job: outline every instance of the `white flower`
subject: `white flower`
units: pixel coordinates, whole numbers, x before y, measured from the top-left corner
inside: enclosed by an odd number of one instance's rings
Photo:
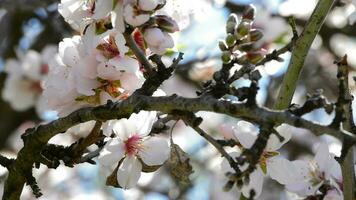
[[[144,38],[148,45],[148,46],[152,52],[153,52],[160,55],[164,54],[166,52],[167,48],[173,48],[174,46],[174,42],[171,36],[167,33],[158,28],[149,28],[144,31]]]
[[[48,71],[48,62],[50,62],[50,58],[54,56],[56,52],[56,48],[53,46],[47,46],[42,50],[41,54],[33,50],[30,50],[24,54],[18,53],[18,60],[12,59],[7,60],[5,66],[5,72],[7,73],[7,77],[5,81],[5,85],[4,89],[2,93],[4,100],[8,101],[14,110],[23,111],[35,106],[37,111],[40,115],[44,110],[44,102],[41,97],[43,80],[47,75]]]
[[[333,154],[329,153],[329,150],[327,144],[321,143],[318,148],[315,156],[312,161],[297,160],[292,162],[289,166],[290,172],[296,174],[297,178],[294,182],[286,183],[286,189],[303,197],[312,195],[316,195],[319,189],[323,184],[327,184],[331,187],[330,190],[335,190],[334,192],[330,191],[330,195],[336,191],[342,197],[342,187],[341,189],[342,182],[342,178],[341,169],[339,163],[335,159]]]
[[[83,106],[76,101],[75,102],[75,98],[80,95],[77,91],[75,87],[75,78],[73,75],[72,68],[68,67],[62,63],[62,62],[58,54],[53,61],[49,65],[49,73],[47,77],[44,82],[44,88],[43,95],[47,102],[49,109],[58,111],[59,116],[64,116],[77,109]]]
[[[139,26],[143,24],[149,20],[150,16],[149,14],[139,14],[139,11],[131,4],[126,4],[128,5],[124,6],[124,18],[127,23],[135,27]]]
[[[47,80],[47,84],[45,84],[45,95],[51,108],[59,112],[62,116],[82,107],[104,104],[109,100],[115,101],[125,99],[135,90],[141,86],[143,82],[143,76],[139,69],[139,64],[137,60],[126,55],[128,49],[125,45],[125,41],[121,32],[112,30],[96,36],[93,26],[89,26],[84,36],[75,36],[71,38],[65,38],[59,45],[59,58],[50,69],[50,77],[54,77],[53,80]],[[60,98],[53,94],[56,90],[61,94]]]
[[[58,6],[58,12],[64,17],[65,21],[69,23],[73,28],[81,32],[89,24],[94,20],[102,19],[108,16],[113,7],[113,0],[61,0],[61,2]]]
[[[282,128],[286,125],[282,125],[277,128],[280,134],[284,139],[282,142],[276,135],[272,134],[268,140],[267,145],[264,151],[261,156],[259,163],[255,171],[250,174],[250,181],[248,184],[244,184],[241,191],[245,197],[249,197],[250,193],[250,190],[254,190],[257,198],[261,194],[263,185],[263,180],[265,175],[269,175],[273,179],[277,180],[278,182],[283,183],[278,179],[279,173],[280,168],[283,168],[288,160],[280,157],[277,151],[284,144],[289,141],[291,137],[291,133],[288,131],[282,131]],[[242,148],[246,149],[251,148],[258,136],[258,128],[252,124],[248,122],[244,121],[239,121],[236,127],[233,128],[232,137],[242,145]],[[225,159],[222,163],[222,170],[225,172],[233,172],[232,168],[231,168]],[[241,154],[240,150],[239,152],[234,152],[231,154],[233,158],[237,157]],[[225,135],[229,137],[229,132],[224,126]],[[245,170],[248,165],[245,165],[240,167],[241,170]],[[293,179],[292,175],[287,177]]]
[[[168,159],[169,153],[168,141],[158,136],[149,136],[153,124],[156,118],[156,112],[141,111],[137,114],[132,114],[130,118],[117,120],[113,125],[113,131],[116,135],[116,137],[109,140],[100,154],[99,161],[102,165],[109,167],[115,166],[120,160],[121,162],[117,174],[117,179],[120,186],[125,189],[131,188],[136,184],[140,177],[142,166],[141,161],[149,166],[158,166],[163,164]]]

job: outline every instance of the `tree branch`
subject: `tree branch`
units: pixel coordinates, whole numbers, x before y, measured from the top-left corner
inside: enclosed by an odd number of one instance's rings
[[[288,107],[291,101],[297,85],[298,80],[304,64],[305,59],[308,53],[314,39],[322,26],[325,19],[335,0],[319,0],[319,1],[303,31],[299,38],[297,39],[293,48],[291,60],[289,64],[287,72],[284,77],[281,88],[279,92],[277,103],[275,105],[275,109],[284,109]]]
[[[5,185],[3,199],[18,199],[21,193],[23,186],[26,181],[26,175],[33,165],[36,160],[36,155],[39,155],[42,149],[47,143],[49,139],[59,133],[64,132],[71,127],[77,124],[93,120],[100,121],[104,121],[114,119],[127,118],[133,113],[142,110],[154,110],[169,114],[179,110],[190,112],[208,111],[225,114],[238,118],[257,123],[260,123],[268,121],[278,125],[282,123],[286,123],[296,127],[308,129],[316,135],[329,134],[342,140],[344,139],[354,143],[356,140],[355,136],[346,131],[331,127],[318,124],[294,115],[287,111],[275,111],[265,108],[246,106],[246,103],[239,103],[215,99],[211,97],[197,98],[185,98],[174,95],[167,97],[152,97],[139,95],[135,95],[121,102],[108,102],[108,104],[96,107],[83,108],[70,114],[67,117],[61,118],[45,125],[40,125],[32,129],[28,129],[24,135],[25,145],[20,151],[16,160],[9,170],[9,175]]]

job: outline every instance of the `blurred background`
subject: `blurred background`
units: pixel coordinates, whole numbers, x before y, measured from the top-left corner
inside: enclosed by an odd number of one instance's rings
[[[36,57],[42,57],[41,65],[45,71],[46,61],[52,54],[47,52],[56,52],[58,43],[64,38],[77,34],[63,19],[57,11],[58,0],[0,0],[0,90],[2,94],[0,100],[0,149],[3,154],[14,157],[24,144],[20,138],[25,129],[57,118],[56,113],[52,111],[38,108],[40,100],[41,87],[35,87],[41,80],[34,80],[31,91],[24,91],[15,86],[8,88],[10,84],[9,71],[4,72],[5,65],[28,63],[29,66]],[[230,13],[240,14],[248,4],[256,5],[257,11],[254,26],[262,30],[264,35],[260,45],[270,52],[287,44],[293,36],[286,17],[292,16],[296,17],[297,27],[300,32],[318,1],[316,0],[175,0],[180,7],[180,11],[185,12],[187,18],[182,31],[173,35],[178,49],[186,54],[173,78],[165,83],[162,88],[168,94],[176,93],[188,97],[196,97],[196,91],[202,88],[202,82],[209,80],[221,64],[218,45],[218,40],[225,38],[225,22]],[[174,141],[190,156],[194,171],[190,177],[192,184],[183,187],[173,181],[167,168],[162,168],[155,173],[143,174],[137,188],[125,191],[105,186],[105,176],[98,165],[82,164],[74,168],[60,167],[56,170],[49,170],[44,167],[34,171],[44,194],[40,199],[169,199],[237,199],[236,191],[223,192],[224,180],[219,170],[221,159],[216,151],[191,129],[180,122],[172,129]],[[355,10],[354,6],[346,1],[338,1],[334,6],[320,32],[316,38],[309,53],[293,102],[299,104],[303,103],[307,94],[312,94],[321,88],[325,96],[331,101],[335,101],[337,93],[336,67],[332,62],[345,54],[349,55],[350,70],[354,75],[356,67],[356,24],[352,25],[349,18]],[[258,95],[258,103],[263,106],[271,107],[275,101],[276,95],[290,58],[290,53],[284,53],[282,62],[272,61],[259,68],[264,78],[260,81],[260,89]],[[314,145],[321,141],[327,142],[331,151],[339,156],[341,147],[339,141],[325,136],[318,138],[305,130],[290,128],[293,133],[293,138],[282,150],[283,155],[292,160],[301,157],[312,156]],[[236,124],[237,120],[222,115],[207,113],[199,113],[204,119],[203,128],[217,138],[222,138],[222,126]],[[279,184],[267,179],[260,199],[294,199],[291,195],[283,191]],[[333,116],[327,114],[322,110],[317,110],[303,117],[325,124],[330,123]],[[76,139],[75,136],[61,135],[50,142],[69,144]],[[1,192],[7,171],[0,167],[0,178]],[[25,188],[22,199],[34,199],[29,188]],[[238,86],[248,86],[248,82],[238,80],[234,84]],[[18,106],[28,98],[32,99],[24,106]],[[355,93],[355,84],[352,80],[352,92]],[[18,104],[12,98],[22,99]],[[172,59],[168,54],[166,60]]]

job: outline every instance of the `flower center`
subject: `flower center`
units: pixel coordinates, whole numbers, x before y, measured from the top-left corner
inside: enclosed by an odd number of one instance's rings
[[[31,82],[30,86],[30,90],[36,93],[40,93],[38,94],[42,93],[43,89],[41,85],[41,82],[39,81],[33,81],[35,82]]]
[[[40,73],[43,74],[48,74],[49,70],[49,65],[47,64],[43,64],[40,69]]]
[[[110,35],[109,38],[104,41],[104,43],[98,45],[97,48],[102,54],[102,55],[108,59],[111,59],[115,57],[120,55],[120,52],[115,42],[115,38],[114,37]]]
[[[125,150],[128,155],[133,156],[131,155],[136,155],[141,148],[142,148],[142,143],[141,145],[142,139],[138,134],[136,134],[128,138],[125,142]]]

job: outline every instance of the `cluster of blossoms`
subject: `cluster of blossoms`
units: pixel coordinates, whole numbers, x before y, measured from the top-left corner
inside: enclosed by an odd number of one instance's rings
[[[318,146],[315,157],[309,161],[301,160],[290,161],[283,157],[277,150],[281,148],[283,144],[287,143],[291,138],[291,132],[287,125],[282,125],[277,128],[278,134],[284,138],[282,139],[273,134],[269,138],[266,146],[260,158],[255,170],[249,175],[249,181],[245,182],[241,187],[242,194],[246,197],[250,197],[252,189],[257,198],[262,192],[264,176],[268,176],[283,185],[288,191],[297,195],[303,198],[310,197],[316,197],[324,195],[324,199],[330,199],[339,200],[343,199],[342,184],[342,177],[340,165],[335,159],[335,155],[329,152],[328,144],[322,143]],[[239,157],[244,150],[251,148],[257,138],[259,133],[259,129],[251,123],[244,121],[239,121],[236,127],[224,127],[222,130],[225,138],[234,140],[239,144],[238,148],[231,152],[231,156],[235,158]],[[221,167],[222,171],[226,174],[232,174],[234,171],[226,160],[222,160]],[[247,163],[239,167],[242,171],[247,169]]]
[[[166,2],[162,0],[62,0],[58,10],[68,23],[81,34],[63,40],[59,45],[58,55],[53,47],[45,48],[42,54],[32,51],[21,57],[20,61],[8,60],[5,69],[9,76],[6,81],[3,96],[16,110],[23,110],[33,106],[36,102],[48,104],[49,108],[58,112],[61,117],[80,108],[105,104],[108,100],[119,101],[126,99],[141,86],[144,80],[145,69],[127,40],[129,36],[144,56],[152,54],[164,55],[168,49],[175,47],[171,33],[179,31],[178,22],[165,14],[172,11],[165,10]],[[265,177],[270,177],[285,186],[287,190],[302,197],[314,197],[323,194],[325,199],[342,199],[342,179],[340,166],[325,144],[319,145],[314,159],[310,161],[300,160],[290,161],[281,156],[278,150],[291,139],[291,133],[285,125],[281,125],[277,129],[279,135],[271,134],[254,170],[243,184],[238,185],[242,194],[249,198],[253,189],[255,198],[261,194]],[[167,139],[158,135],[152,135],[151,130],[157,119],[157,112],[142,111],[127,118],[105,122],[102,127],[102,132],[106,136],[105,143],[98,160],[116,179],[119,187],[126,189],[134,187],[138,181],[142,172],[151,172],[163,165],[169,157],[170,149]],[[267,54],[260,42],[263,35],[254,23],[255,11],[252,7],[240,19],[235,15],[230,16],[226,27],[227,37],[219,43],[222,54],[222,63],[227,64],[237,60],[241,63],[258,63]],[[225,140],[234,140],[237,144],[230,154],[233,159],[237,158],[253,146],[260,132],[259,128],[249,122],[239,121],[236,126],[224,129]],[[95,125],[94,120],[71,128],[66,133],[86,138]],[[213,66],[199,74],[193,71],[190,75],[195,81],[209,81],[214,73]],[[221,171],[228,176],[235,173],[226,159],[221,164]],[[242,172],[249,167],[247,162],[239,166]],[[215,66],[216,62],[206,62],[207,65]]]
[[[144,54],[156,53],[161,55],[165,53],[167,49],[173,47],[174,43],[170,34],[179,30],[176,22],[168,16],[154,14],[163,7],[165,2],[154,0],[147,1],[131,0],[120,1],[106,0],[63,0],[59,6],[59,11],[68,23],[83,34],[69,38],[65,38],[59,45],[59,54],[54,65],[50,65],[50,72],[45,85],[44,95],[51,109],[58,111],[60,115],[65,115],[81,107],[104,104],[109,100],[115,101],[125,99],[136,89],[140,87],[143,81],[143,75],[144,69],[126,43],[124,34],[129,34]]]
[[[41,53],[37,52],[33,50],[30,50],[23,54],[19,52],[18,59],[8,59],[5,64],[5,72],[7,73],[7,77],[5,83],[4,89],[2,92],[2,96],[5,101],[9,102],[12,108],[18,111],[23,111],[35,106],[37,113],[40,114],[46,109],[45,102],[41,95],[43,90],[43,82],[48,73],[50,63],[53,57],[57,52],[56,47],[52,46],[48,46],[43,49]]]
[[[174,47],[173,37],[169,34],[179,30],[177,23],[172,18],[162,14],[165,1],[153,0],[146,1],[138,0],[62,0],[58,10],[68,23],[81,34],[65,39],[59,43],[59,50],[54,62],[49,67],[49,73],[44,85],[44,90],[43,94],[50,108],[58,112],[61,117],[80,108],[105,104],[108,100],[117,101],[126,99],[137,89],[141,86],[144,80],[145,69],[136,56],[137,54],[128,43],[127,36],[132,40],[143,55],[156,54],[163,55],[168,49]],[[141,171],[145,171],[144,166],[153,166],[157,168],[167,160],[169,153],[168,141],[163,138],[149,135],[153,124],[156,119],[156,112],[141,112],[133,115],[128,119],[112,120],[103,124],[103,134],[109,138],[99,158],[100,163],[116,173],[118,186],[126,189],[134,186],[140,177]],[[83,132],[79,136],[85,137],[94,125],[92,121],[72,128],[69,132]]]

